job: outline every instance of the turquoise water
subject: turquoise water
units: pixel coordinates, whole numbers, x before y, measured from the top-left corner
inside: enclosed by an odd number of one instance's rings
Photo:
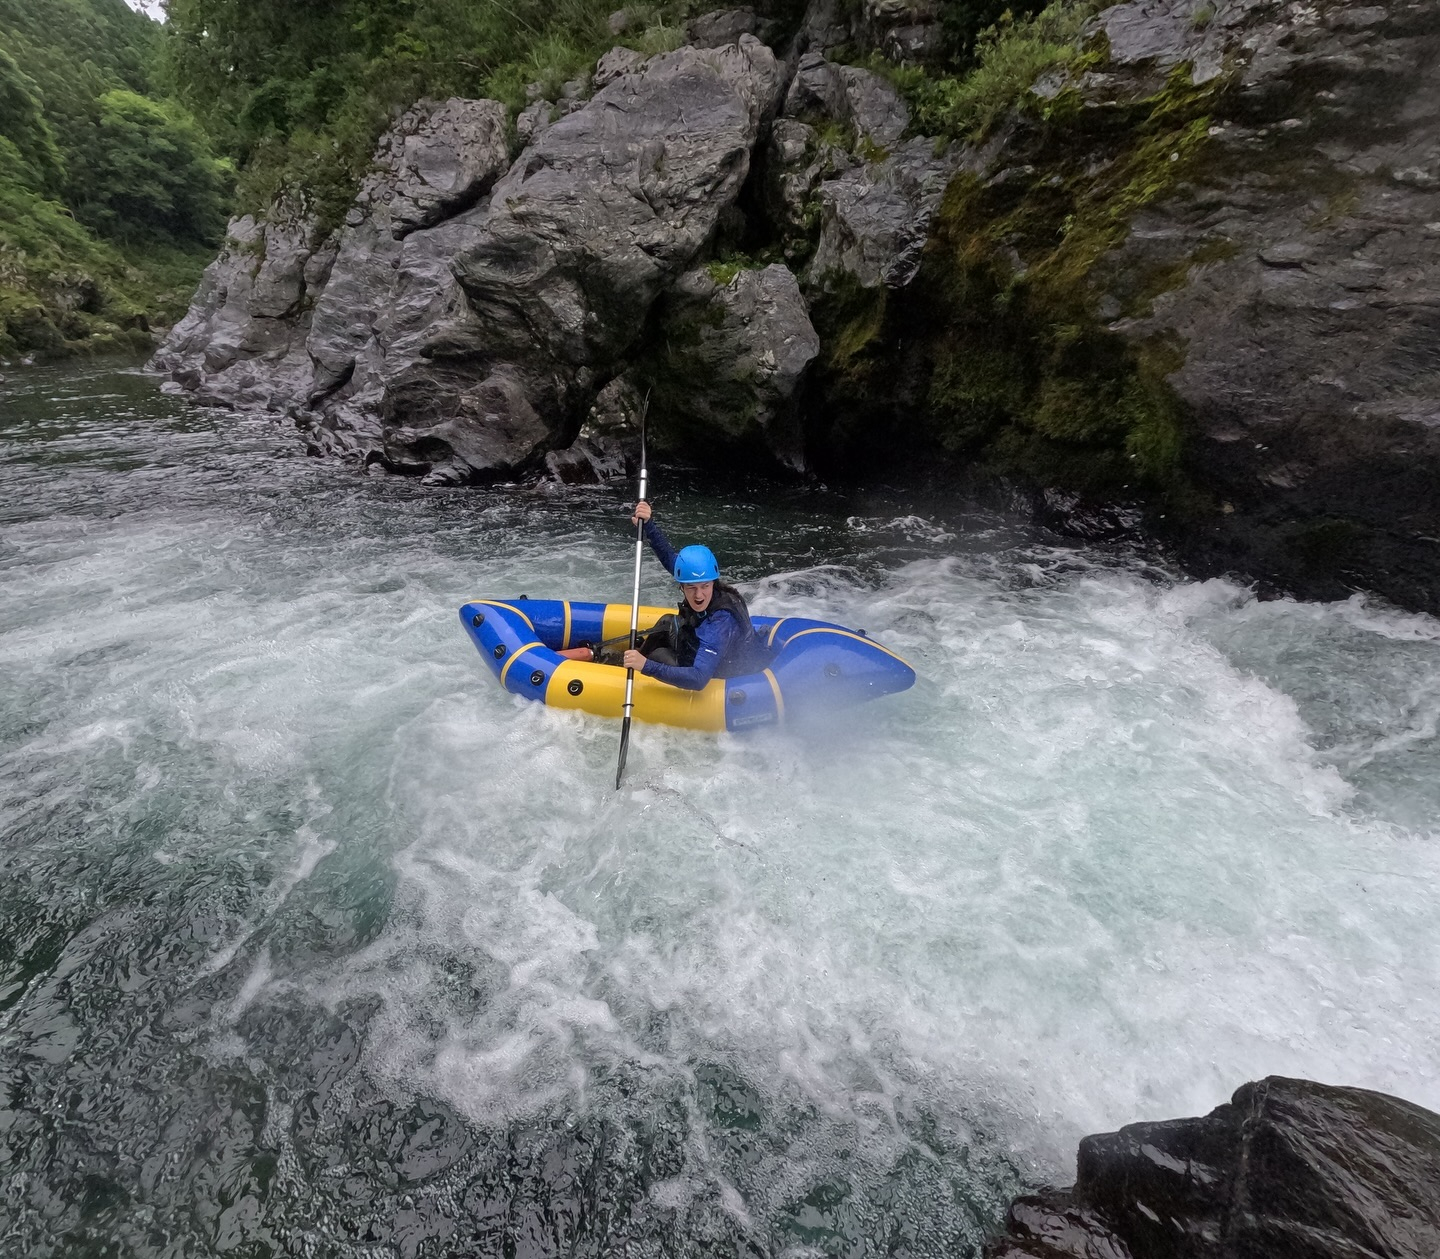
[[[1149,560],[1066,544],[992,512],[871,495],[742,486],[721,497],[674,472],[657,476],[657,511],[678,540],[708,539],[761,613],[814,615],[862,627],[913,661],[922,682],[823,732],[742,739],[637,727],[624,791],[612,791],[618,727],[502,695],[457,624],[457,605],[480,594],[626,598],[632,564],[623,490],[433,489],[310,459],[271,419],[205,412],[161,396],[147,377],[105,366],[11,372],[0,393],[0,1113],[0,1230],[27,1254],[534,1254],[973,1255],[1018,1187],[1068,1177],[1081,1133],[1213,1108],[1244,1080],[1276,1072],[1383,1089],[1440,1110],[1440,827],[1440,622],[1367,603],[1258,603],[1236,584],[1186,582]],[[652,564],[647,596],[669,594]]]

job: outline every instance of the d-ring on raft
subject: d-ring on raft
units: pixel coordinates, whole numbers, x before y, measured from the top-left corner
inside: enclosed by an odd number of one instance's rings
[[[707,731],[736,731],[803,720],[908,689],[916,679],[910,664],[860,631],[808,618],[753,616],[752,623],[772,652],[771,664],[761,672],[712,681],[700,691],[687,691],[636,673],[633,716],[636,720]],[[551,706],[617,718],[622,715],[626,670],[619,666],[563,659],[557,651],[579,644],[602,642],[629,634],[631,605],[512,599],[473,601],[460,608],[460,620],[504,689]],[[640,607],[639,628],[644,633],[673,608]]]

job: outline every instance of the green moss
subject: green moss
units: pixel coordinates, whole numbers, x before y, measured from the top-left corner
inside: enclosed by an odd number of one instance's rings
[[[1013,346],[950,345],[940,357],[929,383],[927,409],[941,445],[952,453],[976,448],[993,436],[1008,420],[1024,411],[1031,374],[1027,363]]]
[[[1357,180],[1346,183],[1326,197],[1324,205],[1307,223],[1307,231],[1322,231],[1327,230],[1340,220],[1354,214],[1360,203],[1360,191]]]
[[[877,144],[867,135],[861,135],[855,144],[855,151],[864,161],[872,163],[883,162],[889,155],[889,151]]]
[[[867,288],[847,272],[834,272],[822,278],[820,295],[816,300],[812,317],[821,338],[824,365],[831,375],[849,379],[852,384],[857,384],[869,373],[871,352],[875,349],[884,328],[887,309],[887,293],[883,287]]]
[[[1109,331],[1095,312],[1106,291],[1098,264],[1125,240],[1135,215],[1202,171],[1209,151],[1209,110],[1220,84],[1195,89],[1182,66],[1155,95],[1132,106],[1039,124],[1010,179],[987,182],[967,173],[952,182],[938,216],[924,275],[943,314],[946,334],[936,339],[926,413],[936,441],[998,470],[1088,491],[1145,492],[1193,502],[1183,471],[1185,413],[1165,379],[1183,364],[1183,346],[1160,342],[1138,345]],[[1128,315],[1143,315],[1156,296],[1182,282],[1190,266],[1232,253],[1229,243],[1211,240],[1182,258],[1127,277]]]

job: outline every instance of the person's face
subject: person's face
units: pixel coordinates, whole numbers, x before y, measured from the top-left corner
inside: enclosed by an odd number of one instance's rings
[[[682,593],[686,602],[691,609],[700,612],[705,611],[713,597],[714,581],[682,585]]]

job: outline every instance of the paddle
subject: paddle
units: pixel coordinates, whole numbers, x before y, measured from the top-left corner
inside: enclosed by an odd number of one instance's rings
[[[626,763],[633,705],[634,669],[627,666],[621,739],[615,786],[616,791],[620,788]],[[637,524],[637,533],[629,637],[629,650],[635,650],[637,645],[639,596],[644,546],[644,520]],[[645,502],[648,492],[648,476],[646,450],[645,427],[649,396],[647,391],[640,414],[640,464],[638,501]]]

